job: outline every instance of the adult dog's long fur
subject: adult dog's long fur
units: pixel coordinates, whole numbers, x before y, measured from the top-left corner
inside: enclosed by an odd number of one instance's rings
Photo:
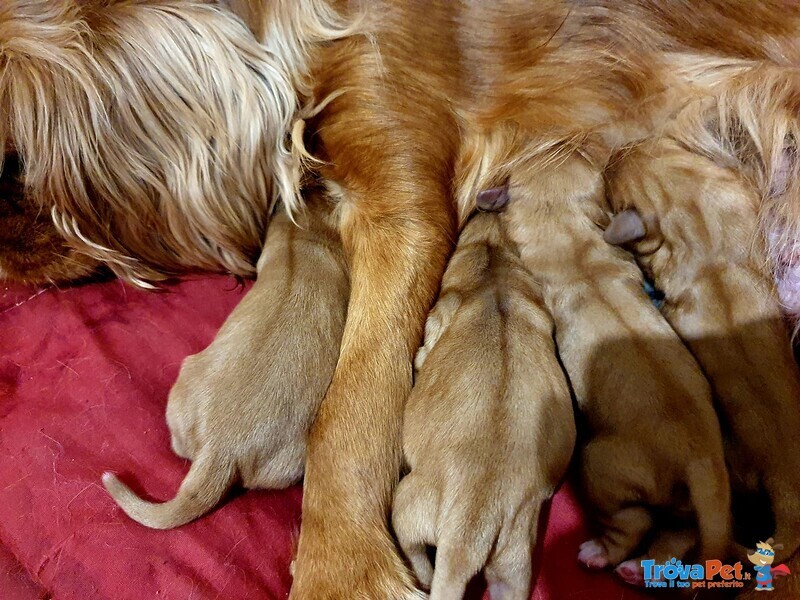
[[[103,1],[43,0],[10,0],[0,5],[0,148],[9,141],[24,161],[27,192],[52,213],[57,228],[78,249],[109,264],[117,273],[140,284],[186,268],[223,269],[240,275],[253,274],[271,207],[278,196],[293,210],[298,209],[299,168],[287,136],[300,106],[296,90],[302,88],[307,44],[343,35],[342,26],[324,2],[276,3],[285,10],[273,14],[269,45],[258,45],[238,18],[212,3],[192,0]]]
[[[346,23],[362,9],[355,0],[231,0],[228,4],[259,38],[256,44],[239,21],[213,3],[196,0],[6,0],[0,10],[0,111],[3,133],[24,160],[28,193],[54,217],[69,242],[140,283],[188,268],[218,268],[248,274],[261,239],[269,208],[278,195],[296,210],[301,152],[290,149],[289,134],[323,162],[318,169],[342,201],[340,230],[351,273],[351,297],[339,364],[310,438],[302,529],[293,598],[405,598],[414,596],[413,584],[388,535],[386,517],[400,462],[400,420],[411,383],[411,360],[459,225],[470,212],[476,191],[499,185],[521,162],[547,165],[577,151],[600,173],[613,152],[659,130],[667,119],[683,119],[685,138],[698,150],[749,169],[764,195],[762,218],[777,232],[773,254],[790,263],[800,210],[795,155],[800,84],[795,71],[800,55],[800,5],[779,0],[562,0],[475,2],[376,0],[365,2],[364,36],[351,36]],[[311,114],[304,140],[293,120]],[[777,180],[787,182],[785,192],[771,193]]]

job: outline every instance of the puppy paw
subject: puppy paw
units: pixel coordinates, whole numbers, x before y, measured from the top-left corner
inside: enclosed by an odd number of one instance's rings
[[[594,539],[586,541],[579,546],[578,561],[588,568],[593,569],[604,569],[610,565],[607,553],[605,549],[601,543]]]
[[[644,585],[644,577],[643,570],[639,561],[635,560],[628,560],[619,564],[615,570],[615,572],[622,580],[631,585],[638,586]]]

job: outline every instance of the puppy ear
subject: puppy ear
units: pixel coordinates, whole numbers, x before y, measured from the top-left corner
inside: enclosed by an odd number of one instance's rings
[[[647,233],[645,224],[639,212],[635,209],[626,209],[613,217],[609,225],[604,232],[603,237],[606,242],[613,245],[620,245],[643,238]]]
[[[508,203],[510,198],[507,185],[501,187],[493,188],[481,191],[477,195],[476,202],[478,209],[483,211],[494,212],[502,210]]]
[[[774,550],[780,550],[784,548],[784,545],[782,544],[772,544],[773,551]]]
[[[773,545],[774,541],[774,538],[771,537],[767,539],[765,543],[769,545]]]

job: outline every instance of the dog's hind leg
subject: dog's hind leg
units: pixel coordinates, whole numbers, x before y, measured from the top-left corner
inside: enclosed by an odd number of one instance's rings
[[[413,356],[420,344],[425,320],[438,288],[450,248],[454,225],[451,215],[434,202],[443,196],[430,193],[442,184],[430,182],[409,197],[390,190],[351,199],[343,206],[342,237],[351,273],[351,294],[339,362],[309,439],[303,508],[303,520],[291,598],[295,600],[355,598],[395,600],[418,597],[410,574],[398,554],[388,528],[388,515],[401,464],[401,428],[404,406],[411,389]]]

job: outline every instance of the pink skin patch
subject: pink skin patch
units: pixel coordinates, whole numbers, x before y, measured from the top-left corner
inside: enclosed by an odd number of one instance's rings
[[[597,540],[590,540],[583,543],[579,548],[578,561],[588,568],[593,569],[603,569],[609,565],[607,554],[602,545]]]
[[[776,276],[776,281],[777,289],[782,306],[785,312],[794,319],[800,318],[800,265],[794,265],[796,266],[786,267]]]
[[[774,172],[772,178],[772,183],[769,196],[778,196],[787,192],[793,168],[796,162],[796,154],[794,150],[785,149],[781,154],[777,167]]]
[[[770,228],[767,237],[777,292],[784,313],[796,322],[800,321],[800,240],[793,242],[795,236],[791,236],[792,241],[788,241],[785,228],[775,222]]]
[[[628,560],[619,564],[615,570],[615,572],[622,580],[631,585],[638,586],[644,586],[644,581],[643,570],[638,560]]]
[[[800,324],[800,231],[796,224],[787,230],[786,223],[775,217],[768,225],[767,237],[769,253],[771,259],[777,291],[785,314],[794,320],[796,324]],[[772,175],[772,185],[769,195],[776,198],[789,192],[791,177],[796,176],[797,154],[796,147],[785,148],[781,155]]]

